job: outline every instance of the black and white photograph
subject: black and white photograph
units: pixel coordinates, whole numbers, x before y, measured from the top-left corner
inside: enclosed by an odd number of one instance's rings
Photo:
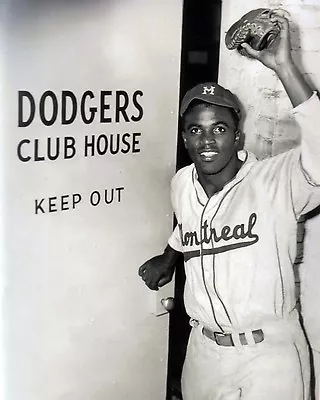
[[[3,0],[0,5],[1,92],[0,209],[0,400],[320,400],[320,35],[320,0]]]

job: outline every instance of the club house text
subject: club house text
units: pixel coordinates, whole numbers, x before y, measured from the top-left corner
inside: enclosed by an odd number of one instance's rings
[[[87,134],[81,140],[79,149],[78,137],[70,135],[59,137],[25,137],[18,142],[17,149],[18,159],[23,162],[36,161],[54,161],[58,159],[71,159],[79,154],[85,157],[134,153],[139,153],[141,132],[117,132],[116,126],[120,123],[136,123],[142,120],[144,111],[140,101],[144,94],[140,89],[130,93],[123,90],[102,90],[96,93],[89,89],[78,95],[69,90],[63,90],[58,93],[48,90],[37,96],[26,90],[19,90],[18,95],[18,127],[28,129],[34,122],[42,124],[48,129],[58,125],[67,126],[75,122],[81,122],[86,126],[95,123],[100,125],[113,124],[113,132],[100,132],[96,134]]]

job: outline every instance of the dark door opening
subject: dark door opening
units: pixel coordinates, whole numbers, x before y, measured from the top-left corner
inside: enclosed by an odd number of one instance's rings
[[[202,82],[211,81],[217,82],[218,74],[220,39],[221,13],[221,0],[184,0],[182,36],[181,65],[180,92],[180,103],[186,91],[195,85]],[[169,319],[169,339],[167,385],[167,400],[174,400],[182,399],[181,390],[181,374],[190,330],[189,319],[186,313],[183,302],[183,293],[185,280],[185,276],[183,262],[183,258],[181,257],[177,266],[175,278],[175,308],[171,311]],[[184,146],[181,134],[181,127],[179,121],[177,148],[177,170],[191,163],[187,152]]]

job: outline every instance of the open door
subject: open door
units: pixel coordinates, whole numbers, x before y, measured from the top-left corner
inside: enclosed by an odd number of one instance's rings
[[[202,82],[213,81],[217,82],[219,62],[221,15],[221,0],[201,0],[201,6],[194,0],[184,0],[182,39],[180,96],[180,102],[186,91],[195,85]],[[177,267],[175,277],[175,306],[170,315],[169,355],[168,364],[167,395],[167,400],[177,400],[182,399],[181,390],[181,375],[190,331],[189,318],[186,313],[183,302],[183,296],[185,276],[182,256]],[[191,161],[184,146],[181,133],[181,125],[179,129],[177,144],[177,170],[191,163]]]
[[[3,135],[1,150],[1,206],[4,238],[1,244],[2,266],[2,335],[3,365],[0,379],[5,399],[12,400],[122,400],[165,399],[168,343],[168,313],[158,318],[160,297],[170,295],[149,291],[138,276],[138,267],[150,257],[162,251],[172,230],[172,213],[170,201],[170,181],[175,172],[177,124],[179,90],[182,13],[182,0],[115,0],[101,1],[89,0],[65,1],[9,0],[2,4],[2,52],[1,131]]]

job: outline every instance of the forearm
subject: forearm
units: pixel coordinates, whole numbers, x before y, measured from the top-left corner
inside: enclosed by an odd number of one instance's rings
[[[293,62],[289,62],[275,70],[286,91],[287,94],[294,108],[295,107],[304,102],[310,98],[313,92],[312,88],[308,84],[302,74],[297,67]]]
[[[169,245],[168,244],[163,253],[164,258],[165,256],[166,264],[169,266],[173,268],[174,268],[177,261],[181,253],[180,252],[175,250]]]

